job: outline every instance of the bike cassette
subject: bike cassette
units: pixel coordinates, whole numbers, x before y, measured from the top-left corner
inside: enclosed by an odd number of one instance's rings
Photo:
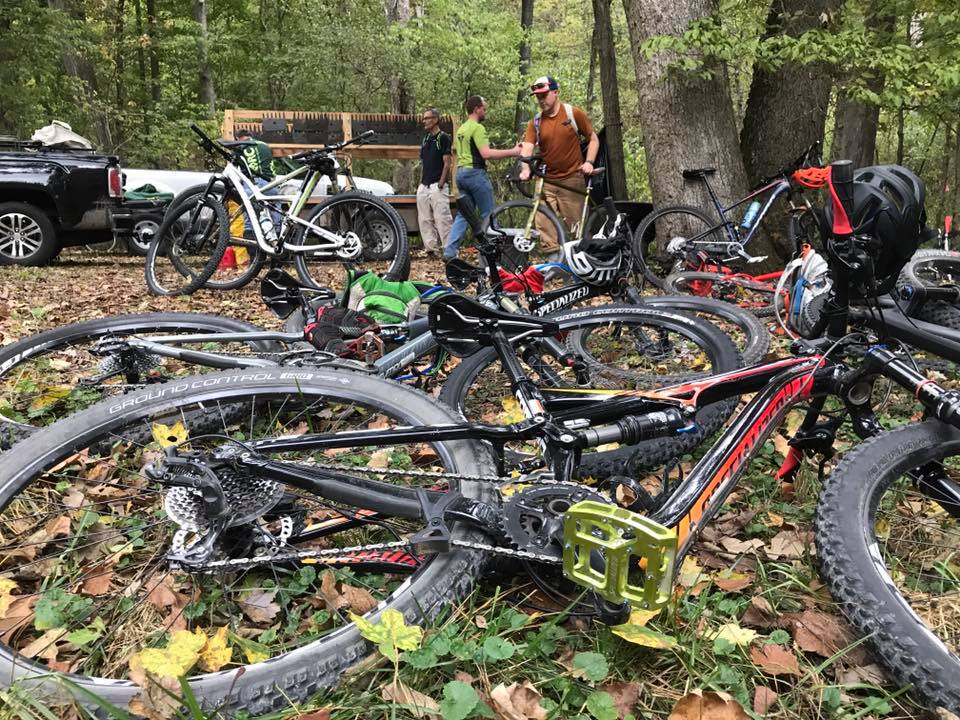
[[[216,474],[229,510],[226,527],[232,527],[249,523],[262,516],[276,506],[284,496],[283,486],[277,482],[240,472],[228,466],[218,467]],[[190,487],[174,486],[166,492],[164,503],[167,515],[183,529],[194,532],[205,530],[210,524],[205,512],[201,491]]]
[[[559,559],[563,553],[563,517],[570,507],[582,501],[591,500],[601,503],[606,502],[602,495],[586,488],[569,485],[545,485],[525,488],[508,497],[503,504],[503,529],[510,540],[517,548],[551,556]]]
[[[609,503],[586,500],[572,505],[563,515],[563,572],[566,577],[579,585],[592,589],[603,598],[615,602],[629,601],[633,605],[646,609],[660,608],[670,599],[678,540],[675,532],[646,517]]]

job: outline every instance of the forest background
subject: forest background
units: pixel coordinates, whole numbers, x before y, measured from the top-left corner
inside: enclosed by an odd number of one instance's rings
[[[511,145],[535,107],[524,91],[531,78],[548,73],[559,78],[563,100],[581,105],[608,134],[611,174],[623,173],[629,199],[705,205],[701,187],[682,182],[679,168],[713,164],[720,170],[715,187],[723,198],[734,199],[820,138],[825,142],[825,159],[850,158],[859,166],[888,161],[906,164],[927,180],[931,225],[960,206],[960,6],[953,0],[847,0],[571,0],[5,0],[0,5],[0,133],[25,137],[54,118],[65,120],[104,152],[117,153],[127,167],[199,168],[203,161],[190,139],[188,124],[202,119],[215,131],[224,108],[417,113],[430,106],[458,115],[468,94],[483,94],[491,103],[487,124],[495,145]],[[410,177],[394,171],[394,182],[407,183]]]

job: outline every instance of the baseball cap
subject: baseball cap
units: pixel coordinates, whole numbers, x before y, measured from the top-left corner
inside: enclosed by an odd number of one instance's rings
[[[551,76],[541,76],[530,85],[531,95],[537,95],[546,93],[550,91],[554,91],[559,90],[559,84],[555,78]]]

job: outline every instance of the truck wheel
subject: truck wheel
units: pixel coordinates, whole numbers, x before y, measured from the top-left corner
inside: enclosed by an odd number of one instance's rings
[[[0,265],[45,265],[60,251],[55,228],[51,220],[44,211],[33,205],[17,202],[0,203]]]
[[[131,233],[126,239],[126,247],[129,254],[137,256],[145,257],[149,248],[151,242],[156,235],[162,220],[162,213],[159,217],[155,216],[144,216],[136,220],[132,229]]]

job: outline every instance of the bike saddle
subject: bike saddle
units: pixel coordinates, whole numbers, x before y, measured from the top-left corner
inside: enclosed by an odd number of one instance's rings
[[[716,173],[716,168],[712,167],[705,167],[703,168],[686,169],[682,170],[682,176],[687,179],[695,179]]]
[[[555,335],[560,331],[556,322],[524,314],[506,312],[490,307],[463,295],[452,293],[436,299],[430,306],[428,312],[430,330],[436,340],[455,356],[462,357],[474,352],[480,347],[492,345],[491,333],[496,329],[502,331],[511,343],[525,338]]]

